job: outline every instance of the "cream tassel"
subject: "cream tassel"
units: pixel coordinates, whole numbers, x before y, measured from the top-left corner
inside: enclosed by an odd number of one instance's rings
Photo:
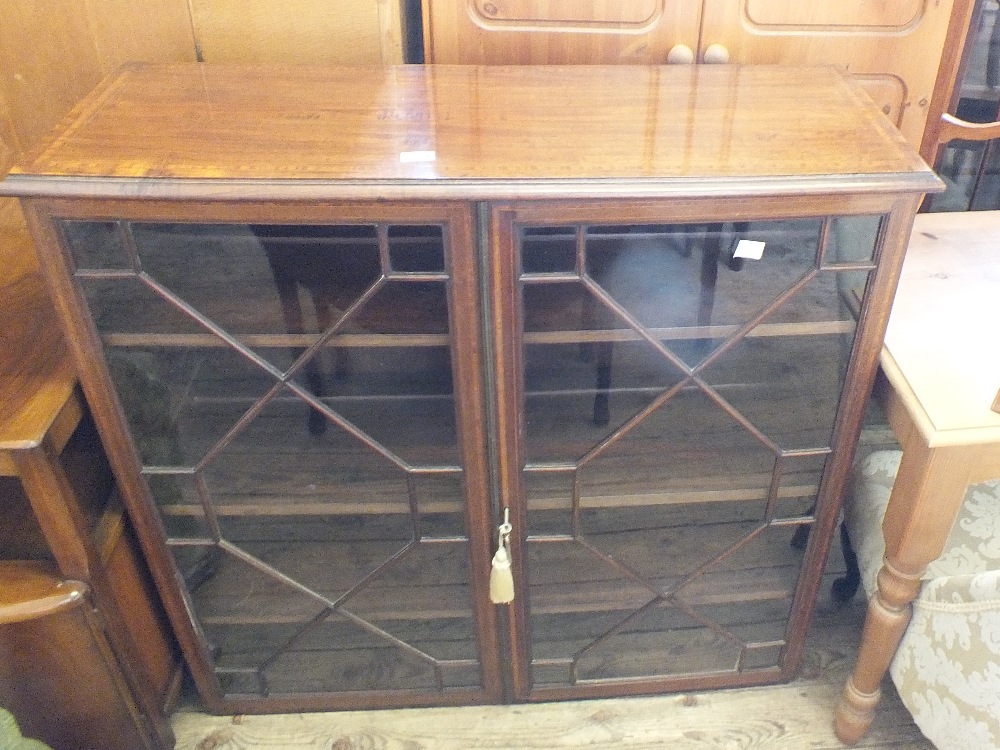
[[[490,600],[495,604],[505,604],[514,600],[514,585],[511,564],[511,557],[509,547],[509,538],[512,528],[509,522],[509,509],[504,509],[505,521],[499,528],[498,548],[492,560],[492,567],[490,577]]]

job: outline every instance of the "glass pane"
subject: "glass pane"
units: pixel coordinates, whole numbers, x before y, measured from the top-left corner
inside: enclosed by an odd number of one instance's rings
[[[574,461],[581,458],[620,427],[652,404],[656,398],[680,381],[682,375],[676,366],[645,343],[631,341],[613,342],[606,341],[595,343],[525,345],[525,424],[528,459],[530,463],[552,461]]]
[[[323,612],[325,608],[322,602],[266,571],[261,566],[229,551],[221,550],[213,557],[211,571],[190,593],[202,624],[215,632],[214,645],[223,647],[231,626],[260,625],[261,633],[268,633],[273,626],[287,626],[307,622]],[[188,546],[173,546],[172,550],[188,550]]]
[[[747,601],[782,601],[789,605],[793,596],[801,564],[802,552],[789,544],[789,531],[786,526],[757,526],[734,546],[734,551],[716,559],[680,590],[678,597],[693,605],[728,602],[740,607]],[[784,622],[779,632],[784,633]]]
[[[267,237],[259,237],[251,227],[240,226],[165,224],[132,224],[131,228],[138,251],[142,270],[154,280],[231,335],[275,333],[284,332],[286,328],[282,313],[283,293],[298,295],[295,280],[281,281],[286,257],[294,268],[287,269],[289,274],[299,273],[305,277],[321,260],[312,261],[309,245],[295,246],[297,253],[285,252],[285,245],[273,246]],[[271,252],[275,257],[276,270],[272,271],[269,261]]]
[[[529,469],[524,473],[525,491],[528,508],[528,536],[569,535],[573,533],[573,521],[572,512],[575,472],[571,471],[551,472],[547,471],[533,471]]]
[[[331,614],[324,621],[278,655],[266,670],[267,683],[272,693],[328,692],[333,685],[339,690],[354,691],[396,690],[404,689],[429,691],[437,688],[433,663],[419,654],[397,646],[377,632],[373,632],[344,617]]]
[[[327,375],[333,369],[319,364],[311,373],[307,368],[296,380],[305,389],[318,396],[334,415],[344,419],[394,455],[413,465],[455,465],[459,461],[450,351],[446,346],[411,347],[377,347],[358,347],[347,350],[349,369],[346,373]]]
[[[532,668],[534,685],[566,685],[590,681],[658,679],[733,672],[774,667],[780,658],[803,553],[793,542],[799,519],[810,520],[829,448],[855,325],[883,217],[865,216],[794,221],[523,228],[520,232],[524,381],[523,421]],[[583,247],[584,273],[576,272],[577,247]]]
[[[144,466],[197,466],[237,424],[258,400],[275,387],[276,378],[227,347],[106,346],[107,363]]]
[[[741,648],[740,644],[692,615],[669,603],[661,603],[631,618],[628,623],[585,651],[579,659],[578,673],[581,680],[605,679],[618,677],[633,678],[652,674],[667,675],[729,671],[735,670]]]
[[[834,417],[839,404],[839,396],[851,344],[837,336],[777,336],[745,338],[709,366],[703,373],[705,380],[749,426],[782,450],[829,447],[831,440]],[[774,409],[774,403],[782,403],[782,409]]]
[[[557,343],[566,337],[566,332],[570,333],[585,330],[593,330],[596,326],[593,317],[598,304],[597,297],[590,293],[580,282],[568,282],[542,281],[526,285],[522,291],[524,316],[524,330],[533,334],[530,338],[534,341],[540,342]]]
[[[989,141],[986,146],[982,167],[982,176],[978,178],[978,183],[973,183],[973,190],[971,204],[969,210],[979,211],[984,210],[994,210],[1000,207],[1000,149],[997,148],[996,141]]]
[[[692,388],[680,391],[662,406],[646,416],[629,431],[581,467],[581,502],[585,505],[591,497],[599,497],[610,506],[674,503],[694,500],[757,499],[766,497],[775,460],[774,450],[750,429],[738,422],[703,391]]]
[[[134,270],[134,265],[127,252],[125,240],[121,227],[116,222],[88,222],[66,221],[61,225],[69,246],[77,269],[100,270],[123,270],[127,269]]]
[[[461,462],[452,373],[448,275],[444,228],[437,225],[347,225],[313,226],[168,224],[80,225],[66,229],[91,267],[77,272],[103,337],[108,364],[174,555],[225,691],[255,695],[372,690],[444,690],[477,685],[481,678],[466,534],[466,488]],[[102,258],[134,241],[140,268],[120,270]]]
[[[744,500],[735,502],[696,502],[617,508],[612,512],[593,509],[583,513],[581,537],[586,543],[639,576],[649,586],[663,593],[672,593],[703,566],[728,552],[761,526],[765,509],[764,500]]]
[[[482,684],[482,675],[478,663],[468,664],[461,661],[442,663],[442,677],[445,688],[474,688]]]
[[[597,328],[633,332],[640,327],[659,340],[676,356],[690,364],[701,359],[712,345],[708,335],[691,338],[683,333],[712,324],[712,298],[715,287],[707,278],[710,266],[713,271],[721,250],[721,234],[717,231],[709,234],[704,226],[670,227],[596,227],[587,236],[587,272],[610,299],[598,303],[591,314]],[[627,317],[614,310],[613,304],[625,309]]]
[[[805,273],[814,268],[821,223],[818,219],[771,223],[752,223],[683,225],[675,227],[643,226],[592,228],[587,239],[587,269],[590,276],[615,303],[625,309],[625,317],[603,301],[591,315],[600,328],[619,330],[641,326],[651,337],[660,340],[671,353],[692,366],[705,358],[730,335],[761,312],[770,302],[795,284]],[[761,258],[755,259],[748,243],[764,243]]]
[[[345,602],[345,609],[438,661],[470,660],[476,658],[475,629],[472,613],[472,596],[465,543],[421,543],[396,559],[362,590]]]
[[[107,342],[128,342],[134,346],[149,340],[148,335],[197,335],[209,342],[220,341],[199,321],[181,310],[169,300],[146,284],[137,275],[112,280],[86,277],[80,278],[80,283],[90,308],[95,325]]]
[[[741,662],[741,671],[773,668],[780,665],[784,643],[774,644],[766,643],[764,644],[754,644],[747,647],[743,654]]]
[[[442,334],[448,331],[446,288],[443,282],[431,282],[394,280],[386,283],[367,301],[351,320],[345,331],[350,333],[411,334]],[[405,310],[408,314],[400,315]]]
[[[317,601],[335,603],[350,592],[368,576],[376,572],[383,563],[404,550],[409,543],[411,530],[408,516],[404,514],[368,516],[355,515],[299,516],[243,516],[225,514],[220,519],[221,536],[227,542],[266,566],[267,572],[261,574],[279,581],[286,575]]]
[[[832,218],[830,223],[829,244],[826,254],[826,263],[866,262],[873,259],[876,242],[883,217],[879,216],[846,216]]]
[[[421,475],[412,473],[409,475],[415,497],[417,512],[419,516],[419,533],[421,538],[433,539],[437,538],[466,537],[464,490],[460,474],[436,475]]]
[[[786,457],[781,460],[782,468],[777,492],[771,516],[776,520],[812,516],[820,484],[827,458],[826,454],[793,457]]]
[[[146,480],[155,501],[161,512],[168,539],[176,539],[210,541],[215,538],[211,522],[206,513],[202,495],[196,483],[194,474],[188,473],[146,473]]]
[[[394,226],[388,229],[389,252],[392,270],[404,272],[443,272],[445,268],[445,254],[442,227]]]
[[[938,173],[946,183],[946,191],[930,197],[930,210],[936,212],[972,210],[977,197],[977,187],[982,180],[981,175],[985,176],[987,169],[986,158],[987,142],[957,140],[948,144],[943,150],[938,163]],[[997,203],[990,207],[995,208]]]
[[[585,546],[571,541],[532,542],[528,546],[527,570],[529,579],[529,601],[532,638],[532,655],[535,660],[564,659],[572,658],[577,652],[626,619],[631,613],[652,601],[656,594],[645,585],[633,579],[617,566],[610,564]]]
[[[799,334],[804,336],[833,333],[853,335],[854,322],[867,279],[867,274],[859,271],[835,271],[824,270],[798,286],[793,294],[782,302],[760,325],[753,335],[758,336],[783,336]]]
[[[530,227],[523,230],[521,241],[521,263],[522,271],[527,274],[570,272],[574,271],[576,263],[576,247],[575,230],[571,227]]]

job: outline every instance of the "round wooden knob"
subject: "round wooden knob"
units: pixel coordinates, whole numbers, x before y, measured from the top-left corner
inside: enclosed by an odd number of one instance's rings
[[[675,44],[669,51],[666,60],[668,64],[692,64],[695,60],[695,56],[693,51],[689,46],[682,44]]]
[[[723,44],[712,44],[704,50],[703,58],[703,62],[707,64],[725,64],[729,62],[730,57],[728,49]]]

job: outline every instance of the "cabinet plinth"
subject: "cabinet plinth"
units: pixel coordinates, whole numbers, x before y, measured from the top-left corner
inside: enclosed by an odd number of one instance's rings
[[[198,66],[126,68],[79,107],[75,118],[0,186],[23,199],[103,440],[201,694],[213,710],[254,711],[548,699],[766,683],[792,676],[815,602],[910,223],[919,199],[940,184],[877,109],[835,70],[821,68],[485,68],[442,66],[374,70]],[[499,607],[489,602],[490,565],[504,511],[510,511],[515,600]],[[811,530],[806,550],[789,545],[803,525]]]

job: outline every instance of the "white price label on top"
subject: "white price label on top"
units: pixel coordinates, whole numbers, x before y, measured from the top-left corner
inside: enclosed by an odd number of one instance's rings
[[[744,258],[756,260],[761,260],[766,242],[742,239],[737,244],[734,253],[734,258]]]
[[[401,163],[421,163],[434,162],[436,159],[436,152],[431,150],[422,150],[418,151],[408,151],[400,152],[399,159]]]

